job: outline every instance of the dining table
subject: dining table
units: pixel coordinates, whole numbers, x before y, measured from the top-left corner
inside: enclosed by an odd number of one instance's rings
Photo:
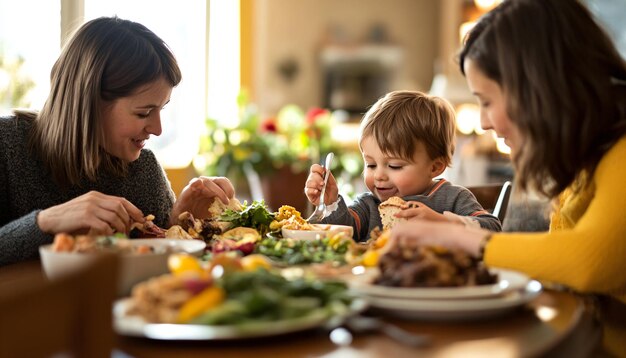
[[[256,357],[347,357],[494,357],[588,357],[599,345],[602,330],[585,297],[569,291],[544,287],[540,294],[529,302],[515,309],[494,317],[468,320],[428,320],[412,319],[369,309],[362,313],[367,316],[377,317],[387,323],[413,333],[429,336],[429,344],[418,347],[402,344],[380,331],[352,332],[341,327],[320,327],[267,337],[239,339],[209,340],[161,340],[115,334],[115,348],[112,357]],[[0,267],[0,289],[20,280],[44,276],[39,259]],[[333,339],[333,335],[339,333],[345,335],[343,340]]]

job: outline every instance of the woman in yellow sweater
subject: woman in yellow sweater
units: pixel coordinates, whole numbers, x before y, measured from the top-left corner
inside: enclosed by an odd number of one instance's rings
[[[468,35],[459,57],[461,70],[479,103],[483,129],[493,129],[511,148],[516,174],[516,182],[520,189],[534,188],[556,202],[549,233],[490,233],[484,230],[444,224],[412,221],[393,229],[392,242],[408,245],[436,244],[463,249],[478,257],[483,256],[487,265],[520,270],[537,279],[566,285],[580,292],[602,295],[622,304],[626,304],[626,277],[624,263],[626,259],[626,124],[626,65],[609,38],[582,4],[574,0],[508,0],[481,18]],[[612,335],[626,335],[623,324],[617,331],[606,332],[605,341]],[[400,213],[399,217],[412,217],[411,208]],[[625,345],[611,348],[626,355]]]

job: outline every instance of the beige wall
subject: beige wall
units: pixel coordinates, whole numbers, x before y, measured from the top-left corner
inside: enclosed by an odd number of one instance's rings
[[[263,114],[274,114],[283,104],[294,103],[304,108],[322,105],[322,76],[319,69],[318,54],[330,26],[340,26],[353,44],[365,39],[372,23],[384,24],[391,41],[403,49],[403,65],[398,69],[401,76],[392,89],[414,89],[428,91],[433,77],[435,59],[439,51],[440,12],[440,0],[258,0],[254,2],[253,49],[254,57],[253,80],[253,98]],[[292,83],[288,83],[278,74],[277,65],[287,57],[292,57],[298,62],[299,72]]]

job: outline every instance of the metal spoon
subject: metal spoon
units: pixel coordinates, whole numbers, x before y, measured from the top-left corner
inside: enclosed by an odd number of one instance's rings
[[[334,153],[330,151],[327,155],[325,159],[325,166],[324,164],[325,172],[323,186],[321,192],[320,201],[316,209],[306,221],[311,224],[320,222],[324,217],[326,205],[324,199],[326,187],[330,173],[330,168],[334,157]]]

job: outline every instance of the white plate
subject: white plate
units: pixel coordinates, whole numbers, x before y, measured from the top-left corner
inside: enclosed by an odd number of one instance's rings
[[[206,242],[199,240],[161,239],[132,239],[128,242],[133,246],[148,245],[158,250],[154,253],[138,254],[125,253],[121,255],[118,282],[118,295],[123,296],[128,295],[135,284],[168,272],[167,260],[171,252],[185,252],[199,257],[206,246]],[[52,250],[52,244],[39,246],[42,266],[47,277],[51,279],[56,279],[76,270],[91,262],[98,253],[56,252]],[[170,248],[170,252],[166,252],[165,248]]]
[[[490,298],[481,298],[457,300],[417,299],[405,299],[374,297],[369,297],[368,301],[371,307],[387,312],[393,315],[408,319],[433,320],[472,320],[490,318],[504,314],[523,305],[537,297],[542,292],[542,285],[537,281],[531,280],[523,290],[513,291],[507,294]]]
[[[408,288],[383,286],[370,283],[376,277],[371,275],[362,278],[358,277],[350,282],[350,288],[358,294],[369,296],[385,298],[408,299],[458,299],[499,296],[512,291],[523,289],[531,279],[524,274],[516,271],[501,269],[492,269],[489,271],[498,275],[498,283],[487,285],[456,287]]]
[[[311,329],[335,322],[337,317],[329,317],[327,310],[320,308],[303,317],[286,320],[269,322],[265,321],[233,325],[216,326],[187,324],[162,324],[148,323],[139,316],[127,316],[125,312],[131,299],[127,298],[115,302],[113,311],[114,317],[114,329],[119,334],[127,336],[142,337],[159,340],[233,340],[266,337],[279,335]],[[346,316],[358,313],[366,308],[367,304],[365,300],[355,299],[350,307],[350,311]]]

